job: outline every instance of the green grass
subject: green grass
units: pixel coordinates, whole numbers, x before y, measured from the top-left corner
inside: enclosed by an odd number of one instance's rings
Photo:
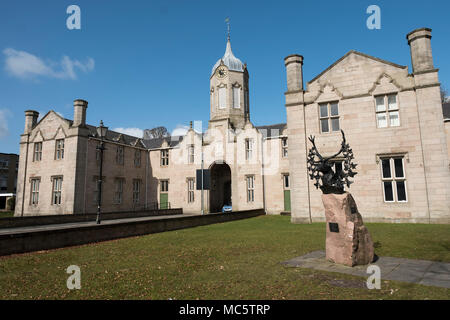
[[[0,218],[14,217],[12,216],[14,216],[14,212],[12,211],[4,211],[0,212]]]
[[[381,290],[369,290],[364,286],[365,278],[298,268],[285,267],[279,263],[315,250],[324,250],[325,225],[321,223],[306,225],[293,225],[287,216],[262,216],[256,218],[131,238],[75,247],[4,257],[0,257],[0,299],[205,299],[450,299],[450,293],[448,289],[383,280]],[[446,261],[450,261],[450,225],[400,224],[367,224],[374,240],[377,244],[376,255]],[[81,290],[68,290],[66,286],[66,268],[70,265],[78,265],[81,269]],[[333,280],[340,280],[340,286]]]

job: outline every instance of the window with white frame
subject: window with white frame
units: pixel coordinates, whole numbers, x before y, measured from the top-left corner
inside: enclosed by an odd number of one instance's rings
[[[381,158],[381,172],[383,189],[384,199],[385,202],[407,202],[407,197],[406,180],[404,164],[404,156],[397,156],[395,157],[391,157]]]
[[[53,177],[52,179],[53,184],[52,193],[52,205],[60,205],[61,203],[62,188],[62,184],[63,178],[61,177]]]
[[[241,89],[238,87],[233,87],[233,108],[240,108],[240,93]]]
[[[136,148],[134,155],[134,163],[135,167],[140,167],[141,165],[141,150],[137,149]]]
[[[397,94],[391,94],[387,95],[381,95],[375,97],[376,109],[376,115],[377,127],[380,128],[393,127],[400,126],[399,111],[397,100]]]
[[[188,163],[190,164],[194,163],[194,159],[195,155],[194,153],[195,149],[194,150],[194,145],[189,145],[188,148]]]
[[[55,158],[56,160],[60,160],[64,158],[64,139],[59,139],[55,141]]]
[[[220,87],[218,90],[218,107],[219,109],[223,109],[226,108],[227,100],[227,91],[225,87]]]
[[[116,178],[115,180],[115,184],[114,203],[117,204],[121,204],[123,200],[123,193],[124,179],[122,178]]]
[[[40,182],[40,178],[35,178],[31,179],[31,195],[30,204],[33,205],[37,205],[39,202],[39,194]]]
[[[284,158],[288,157],[288,139],[289,138],[285,137],[281,139],[282,153],[282,157]]]
[[[339,111],[338,102],[332,102],[330,103],[323,103],[319,104],[319,110],[320,128],[322,133],[326,133],[331,132],[338,131],[340,130],[339,115]]]
[[[123,165],[124,163],[124,147],[122,146],[117,146],[116,149],[116,163],[120,165]]]
[[[254,190],[255,176],[253,175],[251,175],[246,177],[247,187],[247,202],[254,202]]]
[[[140,196],[141,184],[141,180],[139,179],[134,179],[133,182],[133,202],[134,204],[138,204],[140,201]]]
[[[36,142],[38,143],[34,143],[34,148],[33,161],[41,161],[42,159],[42,142]]]
[[[253,144],[253,139],[249,138],[245,139],[245,159],[248,160],[252,158]]]
[[[188,203],[193,203],[194,201],[194,195],[195,179],[193,178],[189,178],[187,179],[188,193]]]

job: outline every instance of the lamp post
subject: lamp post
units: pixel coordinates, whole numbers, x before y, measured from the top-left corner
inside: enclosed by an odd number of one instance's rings
[[[99,174],[99,178],[97,182],[98,184],[98,205],[96,223],[99,224],[101,223],[101,217],[100,219],[101,209],[102,188],[102,184],[103,156],[103,151],[105,150],[104,143],[103,139],[106,137],[106,132],[107,134],[108,127],[103,126],[103,122],[101,119],[100,124],[100,125],[97,129],[97,133],[100,138],[100,145],[96,147],[98,148],[96,149],[100,151],[100,159]]]

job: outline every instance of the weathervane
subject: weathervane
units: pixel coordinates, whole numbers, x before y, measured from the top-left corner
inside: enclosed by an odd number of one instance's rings
[[[353,152],[346,140],[343,130],[341,130],[343,140],[341,144],[341,149],[334,155],[327,157],[323,157],[319,152],[315,144],[315,137],[310,135],[309,139],[313,146],[309,151],[308,156],[308,171],[311,180],[315,180],[314,184],[316,188],[320,188],[324,194],[331,193],[343,193],[345,184],[348,188],[352,182],[348,177],[353,177],[358,173],[352,170],[355,169],[357,165],[352,160],[354,159]],[[341,154],[344,158],[342,170],[338,171],[338,170],[333,171],[333,159]],[[317,157],[319,161],[315,161]]]
[[[230,38],[230,19],[228,16],[225,20],[225,21],[227,24],[227,39],[229,42]]]

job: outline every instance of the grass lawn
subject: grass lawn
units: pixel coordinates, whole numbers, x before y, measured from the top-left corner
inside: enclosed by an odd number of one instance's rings
[[[0,212],[0,218],[14,217],[12,216],[14,216],[14,212],[12,211],[4,211]]]
[[[305,269],[284,267],[280,262],[317,250],[324,250],[325,234],[325,224],[295,225],[290,223],[290,218],[285,216],[261,216],[250,219],[99,243],[55,250],[18,255],[0,257],[0,299],[205,299],[450,299],[450,289],[417,285],[392,281],[382,281],[381,290],[368,290],[365,286],[365,278]],[[377,244],[376,255],[444,261],[450,262],[450,225],[400,224],[367,224],[374,240]],[[70,265],[78,265],[81,269],[81,290],[68,290],[66,286],[66,268]]]

